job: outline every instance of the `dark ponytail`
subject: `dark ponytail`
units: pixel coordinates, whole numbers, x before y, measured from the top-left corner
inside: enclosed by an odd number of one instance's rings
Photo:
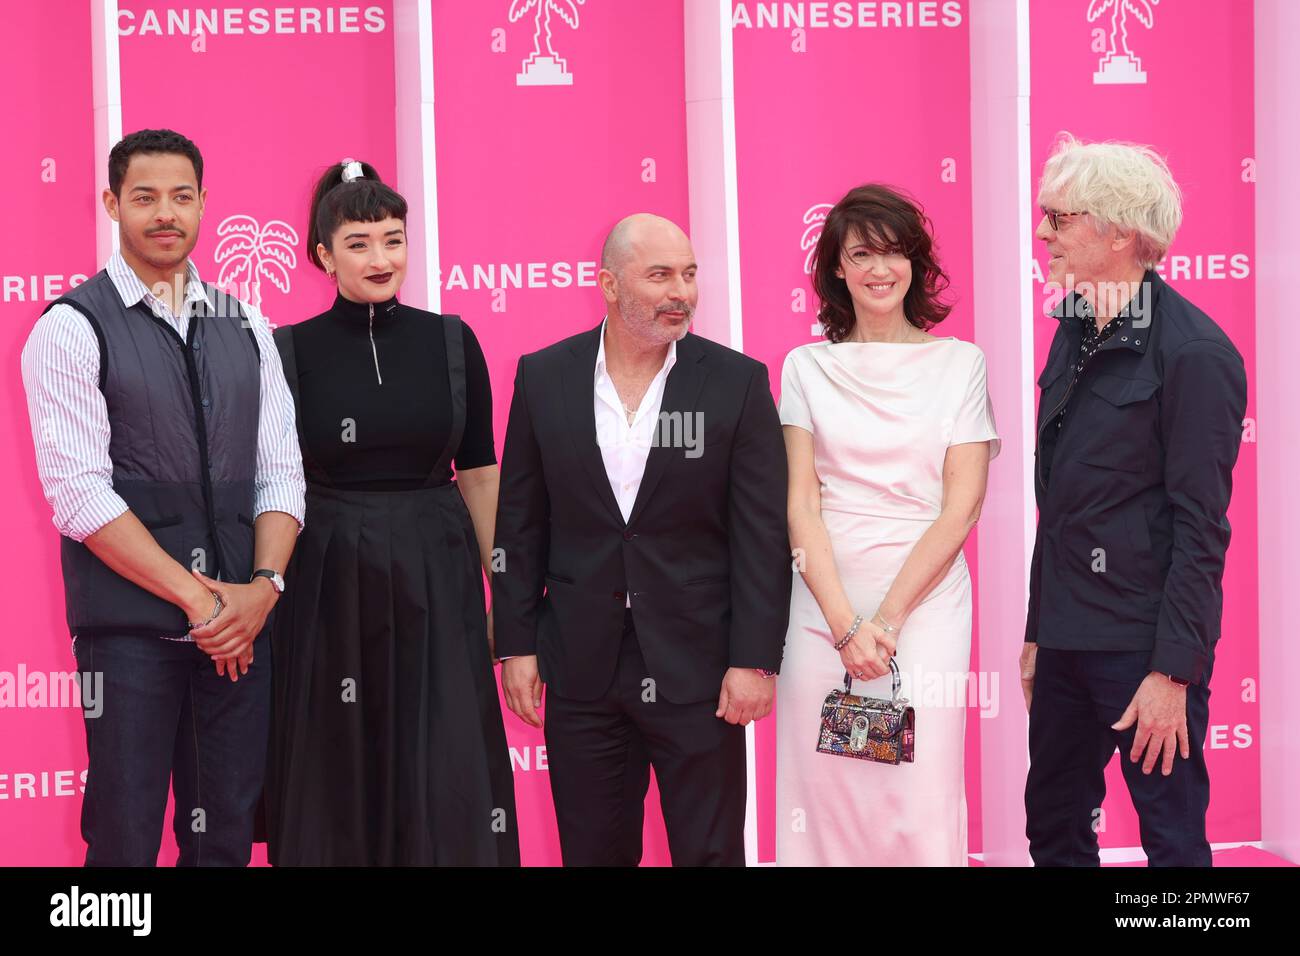
[[[307,254],[310,261],[324,272],[324,267],[317,254],[317,244],[323,244],[328,250],[334,233],[344,222],[378,222],[388,218],[397,218],[405,223],[408,207],[406,200],[390,187],[383,183],[374,167],[366,163],[360,163],[364,178],[345,183],[343,179],[344,163],[340,162],[329,167],[318,181],[313,191],[307,240]]]

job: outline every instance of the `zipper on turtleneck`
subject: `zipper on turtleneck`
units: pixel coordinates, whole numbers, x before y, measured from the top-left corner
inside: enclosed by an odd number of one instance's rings
[[[373,357],[378,384],[382,385],[382,378],[380,372],[373,332],[374,316],[374,303],[369,303],[369,331]]]

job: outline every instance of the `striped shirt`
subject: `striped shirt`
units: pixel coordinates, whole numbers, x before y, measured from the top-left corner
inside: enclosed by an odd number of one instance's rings
[[[22,351],[21,366],[36,454],[37,469],[46,500],[53,509],[53,522],[59,533],[80,542],[129,509],[112,487],[113,464],[109,454],[111,429],[105,399],[98,385],[100,358],[98,341],[88,320],[71,306],[59,303],[38,319]],[[255,477],[254,517],[270,510],[286,512],[297,519],[301,533],[305,512],[305,485],[292,401],[268,323],[258,310],[241,303],[250,321],[260,352],[260,404]],[[106,265],[106,271],[127,309],[141,301],[185,339],[193,303],[204,301],[215,310],[193,262],[188,262],[183,314],[175,315],[167,303],[155,296],[117,252]]]

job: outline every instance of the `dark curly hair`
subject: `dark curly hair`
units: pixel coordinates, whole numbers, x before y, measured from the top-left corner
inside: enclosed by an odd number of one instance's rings
[[[330,248],[333,234],[344,222],[379,222],[388,218],[401,219],[405,224],[408,208],[406,200],[390,187],[383,183],[374,167],[367,163],[360,163],[364,178],[345,183],[343,179],[344,163],[340,162],[328,167],[315,186],[312,197],[306,250],[309,260],[319,268],[326,271],[316,252],[318,243]]]
[[[128,134],[113,147],[109,155],[108,166],[108,181],[111,192],[120,199],[120,191],[132,156],[138,154],[176,154],[186,156],[191,162],[195,172],[198,188],[202,189],[203,175],[203,160],[198,148],[190,139],[170,129],[145,129]]]
[[[812,268],[812,284],[820,303],[818,315],[827,339],[833,343],[844,341],[857,323],[854,306],[845,280],[836,275],[843,251],[851,238],[864,243],[873,253],[902,253],[911,261],[912,280],[903,302],[905,316],[910,323],[921,330],[928,330],[945,319],[953,307],[940,298],[949,286],[949,279],[937,260],[932,237],[933,226],[918,202],[899,189],[875,183],[855,187],[829,211],[816,246]]]

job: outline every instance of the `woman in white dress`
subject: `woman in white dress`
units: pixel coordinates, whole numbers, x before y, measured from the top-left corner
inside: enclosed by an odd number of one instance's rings
[[[813,283],[827,340],[793,349],[784,362],[780,408],[789,461],[789,529],[797,564],[777,707],[777,864],[782,865],[966,865],[968,849],[963,756],[972,623],[970,578],[961,547],[976,524],[985,491],[988,464],[1001,448],[987,394],[984,355],[973,343],[927,333],[951,308],[939,299],[948,281],[934,256],[928,221],[914,202],[885,186],[869,185],[852,190],[829,212],[815,255]],[[916,710],[914,762],[894,765],[817,752],[822,701],[852,673],[854,694],[889,699],[891,656],[901,672],[902,690]]]

